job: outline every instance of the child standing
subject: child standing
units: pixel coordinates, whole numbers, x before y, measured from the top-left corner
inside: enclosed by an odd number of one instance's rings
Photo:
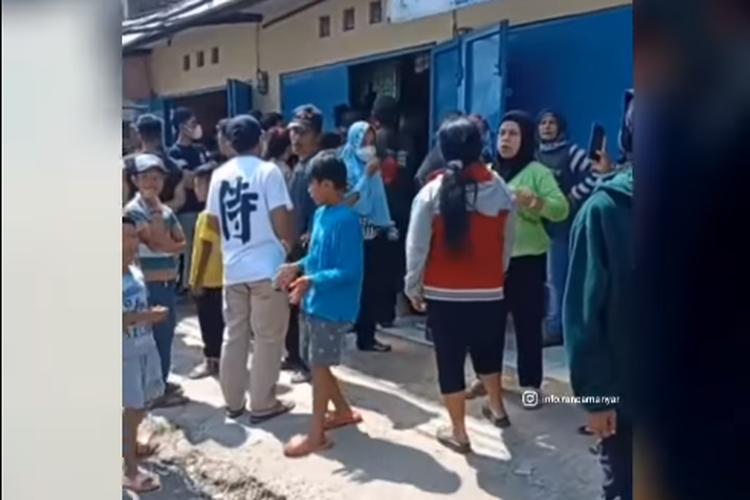
[[[123,384],[122,388],[123,420],[123,487],[136,493],[145,493],[159,488],[158,477],[140,468],[140,459],[156,451],[145,444],[139,444],[137,437],[139,427],[145,416],[148,405],[162,395],[164,388],[159,355],[152,331],[152,325],[162,322],[167,318],[167,308],[160,306],[149,308],[146,284],[143,273],[134,263],[138,249],[138,238],[135,221],[126,215],[122,217],[122,249],[123,341],[122,350]]]
[[[203,210],[198,216],[195,228],[189,285],[196,304],[199,322],[204,348],[205,361],[190,373],[190,378],[195,379],[218,376],[224,328],[223,309],[223,270],[220,235],[208,222],[208,214]],[[196,198],[203,204],[206,200],[212,174],[217,165],[211,162],[194,170],[195,179],[194,183]]]
[[[347,168],[334,151],[324,151],[315,156],[310,165],[310,195],[318,206],[314,216],[308,255],[298,262],[282,265],[276,280],[276,286],[289,289],[291,303],[300,305],[301,353],[312,369],[313,400],[312,422],[308,434],[293,438],[283,449],[287,457],[301,457],[333,446],[326,436],[326,430],[361,423],[362,417],[351,408],[344,397],[338,382],[330,367],[340,364],[345,336],[356,320],[359,310],[364,268],[363,237],[359,216],[343,202],[347,183]],[[329,414],[329,401],[335,410]]]

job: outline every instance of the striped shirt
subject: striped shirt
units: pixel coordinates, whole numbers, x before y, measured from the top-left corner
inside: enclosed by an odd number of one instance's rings
[[[141,269],[145,272],[152,271],[165,271],[177,269],[177,255],[154,250],[143,243],[139,243],[138,255]],[[138,229],[151,222],[152,209],[147,206],[138,193],[135,198],[126,204],[124,211],[126,215],[132,218],[136,223]],[[180,227],[179,221],[173,211],[168,206],[161,204],[162,214],[167,231],[171,231],[176,227]]]

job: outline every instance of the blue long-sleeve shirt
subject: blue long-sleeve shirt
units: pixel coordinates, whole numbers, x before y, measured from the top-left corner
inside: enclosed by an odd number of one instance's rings
[[[310,288],[304,296],[301,307],[305,313],[335,322],[355,322],[358,315],[364,270],[364,261],[363,234],[359,217],[351,208],[342,204],[334,206],[322,206],[317,209],[313,218],[312,230],[308,255],[298,262],[305,275],[310,277],[312,282]]]

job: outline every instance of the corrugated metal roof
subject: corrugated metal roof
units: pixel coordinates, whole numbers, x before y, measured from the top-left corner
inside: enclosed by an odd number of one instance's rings
[[[122,49],[132,47],[145,38],[150,38],[160,33],[200,19],[221,11],[225,12],[235,5],[239,8],[263,3],[267,0],[186,0],[163,10],[135,19],[125,20],[122,24]]]

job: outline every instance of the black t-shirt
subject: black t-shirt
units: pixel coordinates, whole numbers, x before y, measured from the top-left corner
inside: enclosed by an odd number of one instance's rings
[[[376,147],[377,155],[381,162],[381,171],[386,189],[391,216],[400,231],[404,232],[408,223],[410,208],[414,193],[414,184],[413,180],[415,168],[413,162],[415,157],[410,139],[406,136],[384,127],[376,131]]]
[[[175,189],[182,179],[183,175],[182,172],[170,158],[162,151],[152,153],[161,158],[168,171],[165,181],[163,189],[160,195],[160,199],[162,203],[170,203],[174,198]],[[140,152],[123,157],[123,167],[126,172],[126,181],[129,187],[130,198],[132,199],[137,191],[137,187],[133,183],[132,178],[136,175],[135,168],[134,159]]]
[[[202,145],[196,144],[185,146],[178,144],[174,144],[167,153],[171,160],[182,170],[193,171],[208,162],[209,158],[207,151]],[[182,213],[193,213],[202,211],[205,207],[205,203],[199,202],[193,189],[186,187],[185,192],[186,196],[185,203],[179,212]]]

